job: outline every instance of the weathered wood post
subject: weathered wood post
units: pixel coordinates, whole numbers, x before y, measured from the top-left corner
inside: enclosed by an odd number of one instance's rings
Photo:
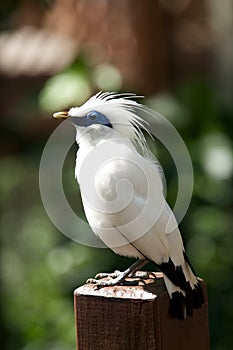
[[[195,310],[193,317],[188,317],[184,320],[180,321],[170,316],[168,311],[169,307],[169,298],[165,288],[162,273],[152,273],[156,278],[149,278],[142,281],[145,283],[134,286],[122,286],[106,287],[98,289],[92,284],[87,284],[78,288],[74,291],[75,311],[77,338],[77,349],[80,350],[190,350],[208,350],[209,346],[207,293],[203,280],[202,283],[206,302],[201,309]]]

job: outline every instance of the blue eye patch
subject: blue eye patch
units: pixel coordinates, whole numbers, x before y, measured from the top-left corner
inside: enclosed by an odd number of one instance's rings
[[[93,110],[94,111],[91,111],[86,115],[82,117],[70,117],[71,122],[76,125],[84,127],[86,127],[90,126],[94,124],[98,124],[106,126],[112,128],[112,125],[108,119],[105,115],[97,111]]]

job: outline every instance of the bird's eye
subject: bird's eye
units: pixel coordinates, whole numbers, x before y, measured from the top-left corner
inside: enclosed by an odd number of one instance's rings
[[[97,117],[96,113],[90,112],[90,114],[89,112],[87,116],[90,120],[94,121],[98,118]]]

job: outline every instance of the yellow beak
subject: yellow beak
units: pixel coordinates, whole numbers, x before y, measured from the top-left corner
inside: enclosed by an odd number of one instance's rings
[[[62,112],[57,112],[53,114],[53,117],[57,119],[67,119],[69,116],[67,111],[60,111]]]

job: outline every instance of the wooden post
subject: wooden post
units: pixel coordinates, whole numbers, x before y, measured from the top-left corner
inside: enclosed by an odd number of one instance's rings
[[[194,311],[193,317],[188,317],[184,320],[180,321],[170,316],[168,311],[169,305],[169,298],[165,288],[162,273],[152,273],[157,279],[151,278],[146,279],[142,285],[132,286],[121,285],[112,287],[106,287],[98,289],[92,284],[87,284],[78,288],[74,291],[75,311],[77,338],[77,349],[80,350],[190,350],[209,350],[208,318],[208,309],[206,288],[203,281],[201,281],[206,301],[202,308]]]

